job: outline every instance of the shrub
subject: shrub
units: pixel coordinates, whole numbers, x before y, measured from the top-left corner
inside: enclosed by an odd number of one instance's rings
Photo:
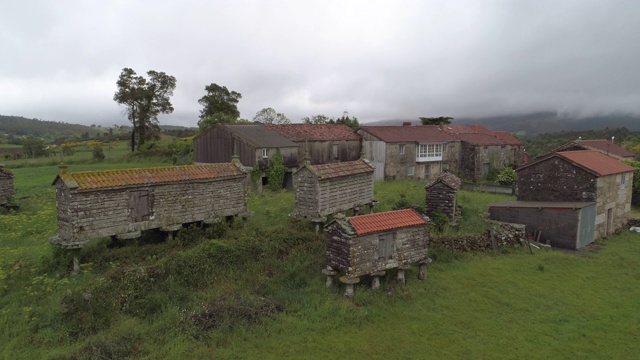
[[[499,184],[506,186],[512,186],[515,184],[517,177],[516,171],[510,167],[504,167],[497,176],[496,179]]]
[[[442,233],[447,225],[449,224],[449,219],[447,215],[440,209],[432,212],[429,215],[431,222],[431,229],[436,233]]]
[[[392,209],[395,210],[406,209],[410,208],[414,205],[406,199],[406,193],[400,193],[399,198],[394,205]]]
[[[92,159],[99,162],[103,161],[105,159],[105,155],[103,149],[100,145],[96,145],[93,147],[92,154]]]
[[[283,188],[285,176],[287,169],[284,165],[282,156],[279,148],[277,148],[276,153],[273,159],[273,165],[267,170],[269,179],[269,189],[273,191],[278,191]]]

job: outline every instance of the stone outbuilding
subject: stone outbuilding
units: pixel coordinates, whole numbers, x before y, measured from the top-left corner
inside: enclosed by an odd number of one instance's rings
[[[458,218],[457,199],[457,192],[461,187],[462,181],[456,176],[449,172],[445,172],[430,182],[425,186],[426,194],[426,204],[425,211],[428,216],[432,216],[433,212],[440,211],[447,215],[450,221],[454,221]]]
[[[13,180],[14,174],[1,164],[0,165],[0,206],[4,206],[9,204],[9,199],[13,196],[15,192]]]
[[[122,169],[68,173],[65,166],[61,166],[60,173],[53,182],[56,192],[58,235],[51,238],[51,242],[66,248],[77,248],[93,238],[108,236],[124,239],[139,237],[143,230],[158,229],[168,232],[169,236],[182,227],[182,224],[196,222],[214,222],[235,216],[247,216],[247,197],[246,174],[238,162],[227,163],[160,167],[139,169]]]
[[[375,289],[378,284],[378,277],[384,275],[384,271],[396,268],[399,269],[398,280],[404,282],[404,270],[408,268],[410,264],[421,262],[420,274],[424,279],[428,257],[429,231],[429,222],[428,218],[412,209],[399,210],[334,219],[325,226],[327,241],[327,269],[323,272],[329,276],[343,275],[341,279],[344,284],[351,285],[361,276],[370,274],[373,278],[372,285]]]
[[[595,150],[557,152],[541,157],[530,163],[516,170],[518,176],[516,194],[518,201],[536,202],[577,202],[590,203],[595,202],[595,218],[594,241],[605,237],[623,228],[629,216],[631,208],[631,199],[634,168],[622,162]],[[500,221],[509,221],[498,218],[493,219]]]
[[[317,222],[323,221],[326,216],[353,209],[366,205],[372,206],[374,201],[374,181],[373,176],[374,168],[368,161],[362,160],[315,165],[306,162],[292,174],[295,193],[295,216],[307,218]]]

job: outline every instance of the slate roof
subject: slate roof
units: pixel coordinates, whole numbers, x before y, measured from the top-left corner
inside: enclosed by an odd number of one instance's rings
[[[0,178],[2,178],[9,179],[14,177],[13,173],[2,165],[0,165]]]
[[[54,184],[59,179],[63,180],[67,187],[81,191],[84,190],[105,189],[140,185],[173,183],[187,181],[238,177],[246,175],[233,163],[216,163],[214,164],[190,165],[146,168],[120,169],[97,171],[90,171],[59,174],[54,181]]]
[[[360,137],[355,131],[346,125],[338,124],[285,124],[275,125],[271,124],[265,126],[269,129],[272,130],[290,140],[294,142],[313,141],[339,141],[343,140],[352,141],[359,141]]]
[[[449,172],[445,172],[439,176],[435,179],[427,183],[425,189],[429,188],[440,182],[448,186],[453,189],[457,190],[461,189],[462,183],[460,179],[454,174]]]
[[[366,173],[370,173],[374,171],[374,168],[371,164],[364,160],[360,159],[355,161],[339,162],[335,163],[321,164],[310,166],[314,169],[312,171],[321,179],[333,178],[338,177]]]
[[[243,125],[221,125],[239,138],[242,139],[254,147],[258,148],[297,147],[297,144],[279,134],[271,130],[267,127],[261,124],[247,124]]]
[[[522,142],[515,137],[504,131],[493,131],[481,126],[449,125],[419,125],[417,126],[364,126],[360,129],[367,132],[385,142],[437,142],[464,141],[474,145],[522,145]]]
[[[576,140],[575,143],[581,146],[591,149],[597,150],[606,154],[610,153],[611,154],[616,155],[623,158],[635,158],[635,153],[624,148],[608,140],[604,139],[595,139],[593,140]]]
[[[635,168],[600,152],[596,150],[581,150],[577,151],[570,151],[556,152],[540,158],[535,161],[523,166],[516,170],[517,171],[534,165],[547,160],[553,157],[557,157],[565,160],[597,176],[605,176],[628,172],[633,172]]]
[[[405,209],[401,210],[391,211],[371,214],[361,215],[350,217],[348,219],[349,224],[353,227],[357,235],[362,235],[377,232],[389,231],[395,229],[420,225],[428,225],[427,221],[414,210],[412,209]]]

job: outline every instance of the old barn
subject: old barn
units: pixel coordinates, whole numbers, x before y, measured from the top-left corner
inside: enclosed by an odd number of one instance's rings
[[[403,209],[394,211],[375,213],[335,219],[325,226],[327,241],[327,265],[343,274],[348,278],[355,278],[365,275],[369,275],[395,268],[403,269],[413,263],[427,260],[428,251],[429,229],[429,219],[412,209]]]
[[[15,191],[14,187],[13,178],[14,176],[12,172],[7,169],[7,168],[0,164],[0,206],[7,205],[11,196],[13,196]]]
[[[220,163],[216,164],[175,166],[138,169],[122,169],[68,173],[65,166],[61,166],[61,172],[55,179],[58,227],[58,235],[52,238],[51,242],[66,248],[82,247],[84,243],[94,238],[106,236],[114,236],[120,239],[138,237],[141,231],[152,229],[159,229],[170,233],[181,228],[182,224],[202,221],[211,223],[231,216],[244,216],[247,211],[247,199],[246,174],[242,171],[240,163]]]
[[[366,160],[344,162],[316,165],[312,165],[307,161],[293,173],[293,181],[295,193],[295,200],[296,216],[314,219],[320,219],[329,215],[366,205],[372,205],[374,193],[374,182],[373,177],[374,167]]]

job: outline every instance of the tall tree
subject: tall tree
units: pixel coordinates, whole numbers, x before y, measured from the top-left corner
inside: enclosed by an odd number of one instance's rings
[[[206,95],[199,99],[198,103],[204,107],[200,111],[200,117],[199,126],[201,130],[220,122],[225,123],[231,123],[236,122],[240,115],[237,105],[242,96],[239,92],[229,91],[225,86],[221,86],[215,83],[211,83],[205,87]]]
[[[267,107],[257,112],[253,119],[254,122],[258,122],[266,124],[290,124],[291,122],[283,113],[279,113],[271,107]]]
[[[128,119],[132,122],[131,151],[133,152],[136,147],[136,135],[137,137],[137,148],[144,144],[145,140],[155,133],[159,128],[157,116],[162,113],[167,114],[174,112],[170,99],[176,86],[176,78],[163,72],[158,72],[153,70],[147,71],[148,79],[146,79],[142,76],[137,76],[135,71],[130,68],[124,68],[121,73],[117,82],[118,91],[115,93],[113,99],[119,104],[125,107]]]
[[[335,123],[338,124],[343,124],[355,130],[359,129],[360,126],[358,121],[356,117],[349,117],[348,111],[344,111],[342,117],[336,119]]]
[[[453,119],[452,117],[441,116],[439,117],[418,117],[421,121],[422,125],[435,125],[446,124],[450,124]]]
[[[303,117],[302,119],[305,124],[324,124],[331,123],[332,119],[322,114],[318,114],[311,117]]]

